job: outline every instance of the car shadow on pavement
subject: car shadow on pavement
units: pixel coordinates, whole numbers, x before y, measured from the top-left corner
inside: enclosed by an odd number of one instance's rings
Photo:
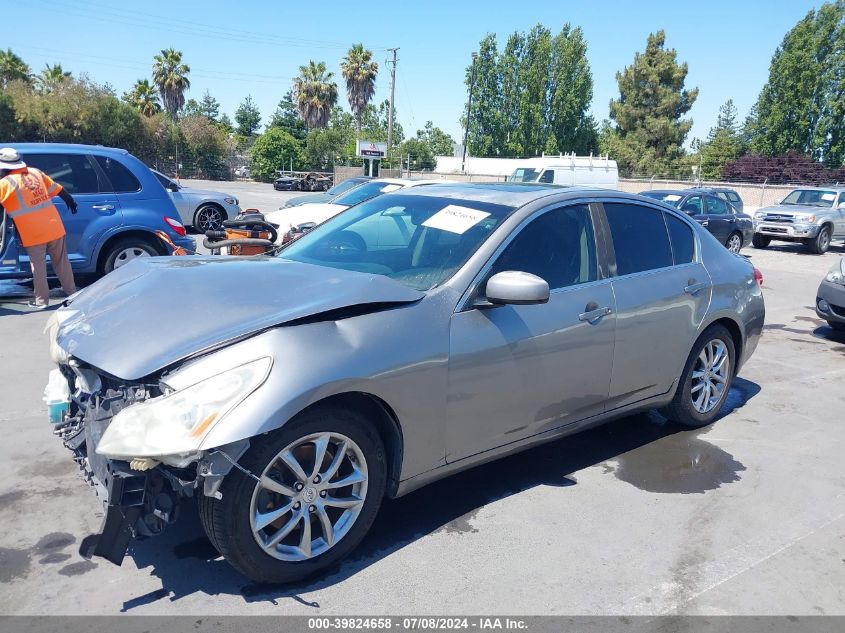
[[[682,493],[704,492],[738,480],[744,467],[726,452],[698,437],[712,428],[688,429],[674,425],[654,411],[631,416],[482,465],[434,483],[398,499],[385,501],[369,533],[350,557],[311,581],[279,586],[251,583],[229,566],[204,535],[194,506],[188,506],[179,521],[161,536],[131,544],[129,554],[140,569],[151,568],[149,573],[161,579],[162,588],[124,602],[123,612],[167,598],[172,602],[193,593],[242,595],[245,601],[277,604],[286,598],[317,609],[321,605],[300,596],[343,582],[360,571],[422,537],[434,533],[458,534],[476,532],[471,520],[485,505],[538,486],[564,487],[578,485],[572,474],[601,463],[604,473],[614,473],[621,480],[651,491]],[[737,377],[719,419],[741,408],[761,390],[757,384]],[[619,463],[615,468],[603,463],[609,460]],[[664,485],[669,487],[653,488],[656,481]],[[684,478],[678,486],[673,477]],[[634,459],[642,451],[644,459]]]

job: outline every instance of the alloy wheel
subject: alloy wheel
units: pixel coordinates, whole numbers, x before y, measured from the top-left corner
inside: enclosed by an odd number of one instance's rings
[[[730,358],[727,347],[720,339],[713,339],[705,345],[695,362],[692,373],[691,396],[693,407],[700,414],[708,413],[720,404],[725,395],[725,390],[730,372]]]
[[[728,250],[734,253],[739,253],[741,249],[742,243],[741,237],[737,234],[732,234],[729,238],[727,244]]]
[[[358,517],[366,499],[368,483],[368,472],[366,460],[359,446],[350,437],[337,433],[325,432],[307,435],[289,444],[268,464],[255,487],[250,506],[250,521],[254,537],[264,552],[277,559],[285,561],[299,561],[311,559],[324,553],[342,539],[350,530]]]
[[[197,211],[196,228],[201,232],[212,230],[217,230],[221,228],[223,220],[223,213],[215,207],[206,206]]]

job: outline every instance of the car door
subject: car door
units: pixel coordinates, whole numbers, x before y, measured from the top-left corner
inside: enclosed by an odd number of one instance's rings
[[[835,237],[840,238],[845,237],[845,192],[840,192],[833,209],[834,223],[834,233]]]
[[[94,263],[92,259],[97,240],[107,229],[123,222],[119,202],[109,183],[90,156],[84,154],[42,153],[32,152],[25,155],[24,160],[29,164],[43,171],[72,195],[78,206],[78,213],[71,214],[65,203],[58,196],[52,199],[58,210],[67,234],[66,242],[69,260],[74,269],[90,269]]]
[[[449,378],[447,397],[447,462],[456,460],[587,418],[603,411],[610,383],[615,320],[614,300],[610,280],[601,276],[592,213],[587,204],[575,204],[547,210],[527,221],[504,243],[482,274],[474,298],[482,301],[487,278],[508,269],[537,274],[550,284],[550,297],[547,304],[476,307],[473,301],[453,315],[450,326]]]
[[[21,268],[19,258],[19,245],[13,223],[12,219],[7,216],[4,210],[0,210],[0,279],[9,279],[21,277],[24,272]]]
[[[681,218],[656,208],[635,202],[608,202],[603,205],[609,228],[612,286],[616,302],[617,317],[609,407],[617,408],[668,392],[679,375],[709,305],[712,287],[709,275],[698,257],[693,229]]]
[[[737,230],[736,221],[736,217],[731,211],[727,203],[719,197],[708,195],[703,197],[706,205],[706,212],[707,228],[721,243],[725,244],[728,238],[733,232]]]

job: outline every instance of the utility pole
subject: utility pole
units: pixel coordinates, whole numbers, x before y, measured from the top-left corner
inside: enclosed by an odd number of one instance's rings
[[[477,52],[472,52],[471,73],[471,79],[470,84],[466,119],[465,132],[463,146],[462,172],[466,173],[466,164],[468,135],[470,122],[472,99],[475,78],[476,68]]]
[[[397,48],[389,48],[385,50],[392,52],[392,60],[388,60],[385,62],[391,66],[391,88],[389,109],[388,132],[388,137],[387,152],[389,157],[392,152],[393,131],[394,109],[395,81],[395,77],[397,61],[397,52],[400,48],[396,47]]]

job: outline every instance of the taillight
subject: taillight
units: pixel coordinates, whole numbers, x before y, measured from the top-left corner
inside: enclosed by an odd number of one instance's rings
[[[754,278],[757,283],[761,288],[763,285],[763,276],[760,270],[755,267],[753,268],[754,274]]]
[[[182,236],[186,236],[186,230],[183,224],[177,220],[166,216],[164,216],[163,219],[166,224],[175,231],[178,235]]]

